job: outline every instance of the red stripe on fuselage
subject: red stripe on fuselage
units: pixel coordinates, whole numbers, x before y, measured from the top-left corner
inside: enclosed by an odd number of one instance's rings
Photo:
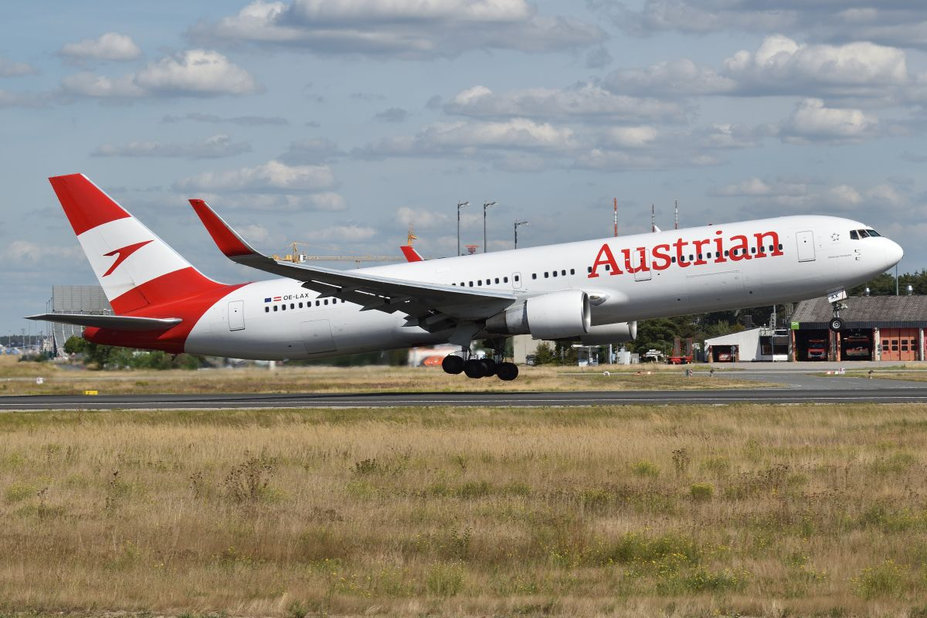
[[[48,178],[61,204],[76,235],[80,235],[86,231],[114,220],[130,217],[129,213],[81,174],[73,174]]]
[[[111,304],[116,314],[156,318],[178,317],[184,320],[179,324],[166,330],[138,331],[125,331],[91,327],[84,330],[83,335],[87,340],[100,344],[162,350],[174,354],[184,352],[186,340],[190,332],[205,312],[224,296],[248,284],[227,285],[210,280],[191,267],[169,273],[138,286],[113,300]]]

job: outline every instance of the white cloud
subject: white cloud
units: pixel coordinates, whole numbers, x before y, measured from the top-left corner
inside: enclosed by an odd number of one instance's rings
[[[575,146],[574,133],[570,128],[553,126],[549,123],[539,123],[523,118],[515,118],[502,122],[474,122],[466,121],[437,123],[427,126],[415,136],[403,136],[384,139],[361,150],[357,154],[368,156],[428,156],[434,154],[459,155],[471,155],[482,149],[492,150],[518,149],[541,150],[553,152],[567,150]]]
[[[70,43],[63,46],[59,53],[64,56],[77,60],[100,60],[121,61],[134,60],[141,56],[141,50],[128,35],[112,32],[108,32],[95,39],[85,39],[75,43]]]
[[[906,54],[902,50],[866,42],[856,42],[843,45],[806,45],[781,35],[773,35],[765,38],[755,51],[741,50],[724,60],[720,69],[701,66],[688,59],[661,62],[645,68],[616,70],[605,78],[604,85],[613,92],[670,97],[716,95],[754,96],[759,95],[794,95],[864,96],[889,100],[897,89],[908,87],[912,83],[907,68]]]
[[[802,32],[818,40],[843,41],[867,41],[902,47],[927,48],[927,22],[922,7],[916,2],[895,1],[891,2],[815,0],[802,0],[775,4],[757,0],[645,0],[639,10],[627,8],[626,3],[609,0],[589,0],[589,4],[623,31],[640,35],[649,35],[670,30],[693,34],[703,34],[726,31],[741,31],[765,33]]]
[[[502,94],[495,94],[487,87],[478,85],[459,92],[444,108],[449,113],[474,116],[506,117],[519,116],[554,118],[581,117],[587,120],[601,118],[606,120],[625,119],[629,120],[651,118],[682,120],[685,114],[681,106],[675,103],[658,100],[616,95],[596,85],[585,83],[577,87],[565,90],[540,88],[510,91]]]
[[[0,56],[0,78],[15,77],[33,74],[37,72],[35,68],[28,64],[19,62],[16,62]]]
[[[253,93],[258,89],[253,77],[245,70],[232,63],[223,55],[213,51],[196,49],[185,51],[149,64],[138,72],[115,78],[84,72],[71,75],[62,80],[62,90],[65,94],[98,98],[136,98],[150,96],[211,96],[227,94],[239,95]]]
[[[657,139],[658,133],[655,127],[649,126],[639,126],[635,127],[612,127],[605,132],[606,141],[612,145],[625,148],[640,148],[651,144]]]
[[[680,96],[731,93],[736,89],[736,81],[721,75],[712,69],[698,65],[688,58],[678,60],[661,62],[644,69],[624,69],[615,71],[606,77],[605,84],[612,91]]]
[[[859,109],[827,108],[822,100],[812,98],[800,101],[790,117],[782,126],[781,136],[784,140],[797,143],[818,142],[834,142],[855,141],[874,134],[878,123],[877,119],[865,114]]]
[[[444,20],[456,20],[480,22],[521,21],[531,16],[532,12],[525,0],[393,0],[387,3],[380,0],[294,0],[290,10],[291,17],[309,22],[382,21],[404,20],[425,22]]]
[[[137,141],[122,145],[105,144],[98,147],[92,154],[96,156],[149,157],[215,158],[235,155],[250,151],[250,145],[242,142],[232,142],[228,135],[218,134],[207,138],[199,142],[181,143],[167,143],[155,141],[141,142]]]
[[[726,74],[740,83],[741,87],[767,91],[793,91],[797,88],[811,87],[820,90],[831,87],[837,92],[854,92],[861,88],[868,89],[902,85],[908,81],[905,53],[901,50],[865,42],[857,42],[839,46],[825,45],[803,45],[785,36],[775,35],[766,38],[754,54],[743,49],[724,62]]]
[[[44,243],[35,243],[24,240],[15,240],[5,244],[0,255],[3,259],[18,263],[31,264],[46,262],[50,263],[65,260],[83,259],[83,254],[79,247],[50,246]]]
[[[910,196],[896,187],[882,184],[866,188],[840,182],[831,183],[818,179],[804,178],[796,179],[784,178],[765,180],[754,177],[740,182],[709,190],[709,195],[728,198],[747,199],[751,201],[743,208],[743,216],[758,216],[766,214],[773,208],[781,213],[836,212],[862,220],[870,219],[874,209],[890,206],[896,209],[909,206],[911,202]]]
[[[378,230],[372,227],[355,225],[343,225],[314,230],[308,233],[309,238],[315,240],[320,240],[346,242],[356,242],[369,240],[378,234]]]
[[[773,188],[767,183],[760,179],[754,177],[735,184],[728,185],[714,191],[714,195],[731,197],[734,196],[756,196],[769,195]]]
[[[202,22],[190,30],[190,37],[200,41],[234,43],[247,42],[265,45],[295,47],[326,54],[370,54],[409,58],[421,58],[455,55],[467,50],[491,48],[537,51],[589,46],[601,42],[606,36],[597,26],[563,18],[537,15],[536,9],[523,0],[393,0],[386,2],[375,0],[295,0],[291,3],[257,0],[244,7],[237,15],[222,18],[216,23]]]
[[[334,184],[334,175],[328,166],[318,165],[289,166],[273,159],[267,163],[253,167],[221,172],[207,172],[179,181],[175,186],[182,191],[315,191],[327,188]]]
[[[200,49],[193,49],[162,59],[155,63],[150,64],[138,73],[135,80],[140,87],[152,92],[179,92],[191,94],[248,94],[256,91],[257,87],[253,78],[248,72],[232,63],[224,56],[216,52]]]
[[[98,98],[136,98],[146,95],[145,91],[135,83],[133,76],[129,75],[118,78],[111,78],[94,74],[89,72],[81,72],[65,77],[62,82],[62,89],[66,94]]]
[[[208,190],[192,187],[179,187],[174,187],[184,192],[183,199],[190,197],[190,192],[194,191],[197,197],[217,206],[223,210],[244,210],[250,212],[258,211],[265,212],[269,211],[286,212],[319,211],[331,212],[347,210],[346,202],[343,196],[333,192],[305,193],[257,192],[212,193]]]
[[[417,209],[409,207],[401,207],[396,210],[396,219],[404,227],[413,226],[418,230],[445,229],[451,220],[451,217],[443,213],[428,209]]]

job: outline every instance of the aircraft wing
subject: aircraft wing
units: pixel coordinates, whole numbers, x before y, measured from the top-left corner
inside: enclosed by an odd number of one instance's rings
[[[409,325],[416,325],[429,330],[438,330],[451,327],[462,321],[472,321],[485,319],[500,312],[516,301],[514,294],[496,291],[464,289],[456,286],[442,285],[305,265],[271,258],[256,251],[202,200],[190,199],[191,204],[219,248],[226,256],[235,262],[284,277],[304,282],[303,287],[361,305],[364,310],[376,310],[392,313],[398,311],[409,316]]]
[[[25,319],[49,321],[81,326],[105,328],[119,330],[138,331],[165,330],[181,323],[182,318],[158,318],[112,315],[73,313],[46,313],[29,316]]]

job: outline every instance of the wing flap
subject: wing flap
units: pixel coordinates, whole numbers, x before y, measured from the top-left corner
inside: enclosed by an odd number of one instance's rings
[[[143,331],[166,330],[181,323],[182,318],[158,318],[112,315],[70,313],[47,313],[29,316],[25,319],[36,320],[41,320],[88,327],[95,327],[115,330],[136,331]]]

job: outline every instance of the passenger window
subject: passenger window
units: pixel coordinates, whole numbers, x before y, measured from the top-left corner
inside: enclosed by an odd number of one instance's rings
[[[573,275],[575,275],[575,269],[570,268],[572,269],[570,269],[570,274]]]
[[[267,306],[265,306],[265,312],[268,313],[270,312],[270,308]]]
[[[553,277],[557,277],[558,276],[558,272],[555,270],[556,271],[552,271],[552,275]]]
[[[275,313],[277,310],[278,312],[278,306],[274,305],[273,309]]]
[[[537,279],[537,273],[532,273],[532,279],[535,280]]]

